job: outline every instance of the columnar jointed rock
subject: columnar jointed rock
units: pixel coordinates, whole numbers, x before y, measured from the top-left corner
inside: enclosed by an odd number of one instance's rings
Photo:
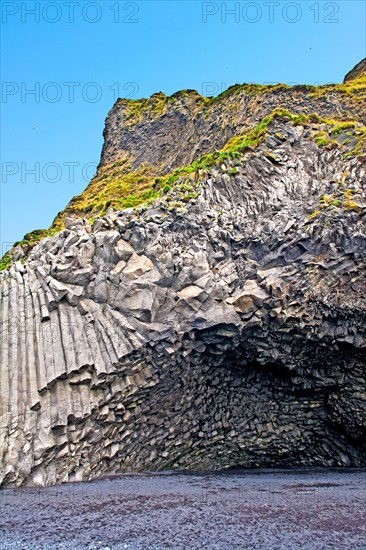
[[[90,225],[80,220],[67,220],[66,229],[40,242],[23,264],[20,260],[0,275],[1,311],[1,436],[3,484],[47,484],[86,479],[102,474],[147,469],[287,465],[366,466],[365,449],[366,254],[365,165],[361,158],[343,156],[339,148],[318,148],[305,127],[281,119],[272,121],[266,138],[258,148],[209,169],[204,178],[195,178],[195,195],[181,208],[168,209],[163,201],[137,211],[111,212]],[[346,193],[343,203],[323,210],[318,203]]]

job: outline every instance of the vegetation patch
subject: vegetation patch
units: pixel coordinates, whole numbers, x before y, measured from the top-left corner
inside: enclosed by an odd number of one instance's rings
[[[57,230],[53,229],[38,229],[26,234],[21,241],[14,242],[14,246],[21,245],[19,246],[26,247],[33,246],[39,242],[42,239],[48,236],[51,236],[57,232]]]
[[[338,143],[334,140],[329,138],[327,132],[323,131],[320,132],[315,135],[315,141],[318,146],[321,147],[332,148],[337,147]]]
[[[364,73],[357,78],[347,81],[341,84],[330,84],[326,85],[314,86],[310,92],[310,97],[320,98],[330,93],[338,92],[342,95],[346,95],[351,97],[359,102],[366,100],[366,74]]]
[[[26,234],[21,241],[15,242],[11,250],[8,251],[0,260],[0,271],[4,270],[10,267],[12,263],[11,253],[13,248],[17,246],[21,246],[23,250],[25,255],[29,254],[33,248],[37,245],[39,241],[46,237],[50,237],[57,233],[60,229],[57,227],[52,227],[49,229],[41,229],[35,230]]]
[[[354,129],[354,136],[356,140],[356,143],[352,150],[345,153],[345,158],[364,155],[366,151],[366,127],[359,127]],[[346,144],[347,139],[343,144],[344,145],[350,144],[350,140]]]
[[[346,189],[344,192],[344,196],[343,205],[346,210],[353,210],[357,212],[359,212],[361,209],[360,205],[354,200],[354,197],[355,191],[351,189]]]
[[[343,190],[341,186],[343,184],[344,180],[347,175],[345,174],[340,183],[340,187],[338,191],[330,195],[322,195],[320,198],[320,208],[311,214],[307,216],[307,220],[311,220],[319,215],[323,211],[334,211],[340,209],[347,211],[353,211],[360,212],[362,209],[361,205],[357,203],[355,199],[356,191],[355,189],[347,188]]]
[[[8,253],[5,253],[1,259],[0,260],[0,271],[2,271],[10,267],[12,262],[12,261]]]
[[[206,177],[208,172],[215,166],[224,166],[229,162],[228,173],[235,176],[238,168],[232,167],[232,162],[241,157],[243,153],[255,149],[265,138],[268,134],[268,127],[275,118],[283,119],[290,122],[294,125],[322,125],[328,129],[315,134],[314,140],[319,146],[327,145],[338,146],[337,142],[331,139],[331,133],[338,135],[348,128],[364,137],[366,128],[358,127],[356,122],[352,121],[344,122],[319,117],[315,112],[307,115],[292,113],[284,109],[276,108],[255,127],[244,131],[230,139],[222,149],[204,155],[189,165],[178,168],[169,174],[159,177],[151,166],[143,166],[135,171],[130,171],[130,161],[127,157],[113,164],[102,168],[82,194],[73,198],[63,213],[56,218],[52,228],[60,227],[64,215],[73,215],[93,218],[104,215],[109,208],[117,210],[148,204],[162,196],[166,195],[169,201],[169,195],[178,182],[182,182],[178,189],[173,190],[180,193],[185,202],[190,198],[196,198],[194,184]],[[274,161],[279,160],[269,152],[264,153]],[[285,141],[286,137],[281,134],[281,140]]]
[[[155,119],[163,115],[170,106],[182,98],[190,98],[196,105],[196,109],[201,109],[210,102],[210,98],[206,98],[202,96],[196,91],[187,89],[175,93],[170,96],[165,95],[162,91],[154,94],[149,98],[143,98],[135,100],[129,99],[120,99],[116,102],[123,107],[124,119],[125,126],[137,124],[145,118]]]
[[[320,210],[317,210],[313,212],[307,216],[307,218],[309,221],[317,217],[321,212]]]

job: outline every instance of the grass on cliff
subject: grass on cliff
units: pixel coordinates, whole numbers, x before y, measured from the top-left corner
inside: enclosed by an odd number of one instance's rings
[[[134,126],[146,119],[156,119],[165,114],[172,105],[176,103],[179,110],[180,99],[188,100],[191,116],[208,116],[211,108],[215,109],[216,105],[224,100],[233,98],[235,102],[238,95],[254,97],[290,91],[295,93],[299,92],[308,94],[309,98],[318,99],[330,94],[335,94],[341,98],[346,96],[351,105],[359,107],[366,104],[366,75],[365,73],[352,80],[339,84],[330,84],[313,86],[302,84],[291,86],[282,83],[274,84],[236,84],[228,88],[215,97],[204,97],[194,90],[183,90],[168,96],[161,92],[153,94],[150,98],[132,99],[118,99],[116,104],[121,106],[124,126]],[[233,102],[228,101],[227,109],[233,108]],[[348,110],[344,115],[349,116]]]
[[[149,167],[142,167],[135,171],[126,173],[123,166],[112,165],[103,169],[98,176],[94,178],[84,192],[72,199],[65,210],[66,213],[73,213],[77,212],[86,217],[105,214],[109,208],[118,209],[123,209],[137,206],[143,202],[157,198],[158,194],[154,191],[153,184],[155,177],[153,170]]]
[[[94,216],[104,214],[109,207],[118,208],[134,207],[159,197],[163,188],[165,193],[180,177],[207,169],[239,154],[246,150],[255,148],[266,136],[268,126],[275,116],[284,117],[295,125],[313,123],[326,125],[328,127],[315,134],[314,139],[319,146],[332,148],[339,145],[336,140],[338,134],[352,128],[357,135],[356,144],[352,150],[348,150],[345,156],[354,156],[363,154],[366,149],[366,133],[355,121],[342,121],[322,118],[315,114],[296,114],[277,107],[271,114],[263,119],[256,127],[244,129],[242,133],[231,138],[221,150],[206,154],[188,166],[182,167],[163,177],[153,173],[151,169],[142,167],[131,175],[122,170],[118,173],[112,173],[116,166],[106,167],[106,174],[99,174],[82,194],[72,200],[67,209],[79,215]],[[191,113],[196,114],[207,111],[209,107],[226,98],[240,94],[253,95],[292,89],[296,92],[305,90],[310,96],[321,97],[328,93],[337,92],[361,99],[366,96],[366,74],[342,84],[318,86],[300,85],[292,87],[282,84],[269,85],[253,84],[235,84],[216,97],[205,98],[193,90],[184,90],[167,97],[162,91],[147,99],[133,100],[120,100],[127,108],[125,122],[135,124],[145,116],[154,118],[160,117],[171,104],[183,97],[189,97],[197,107]],[[159,181],[159,191],[153,182]],[[97,185],[103,179],[103,188]],[[345,111],[344,116],[349,115]]]
[[[57,231],[53,231],[49,229],[40,229],[32,231],[26,234],[21,241],[14,242],[14,246],[20,245],[23,247],[29,245],[33,245],[40,241],[42,239],[48,236],[52,236]]]
[[[335,189],[333,193],[329,195],[327,194],[320,196],[319,201],[319,208],[306,217],[310,221],[325,212],[327,213],[335,212],[340,209],[347,211],[354,211],[358,213],[362,211],[363,207],[356,201],[360,199],[362,202],[362,192],[351,187],[348,187],[347,181],[348,173],[344,172],[341,178],[338,182],[338,188]]]
[[[221,150],[204,155],[189,165],[177,169],[168,175],[159,177],[151,167],[142,167],[133,172],[125,172],[129,168],[122,161],[104,168],[100,172],[92,181],[83,193],[73,198],[65,210],[66,214],[75,214],[87,217],[94,217],[104,215],[109,208],[120,209],[138,206],[151,201],[167,193],[178,180],[187,175],[196,174],[201,170],[207,170],[216,165],[223,164],[225,160],[240,156],[241,152],[250,147],[255,147],[264,136],[266,128],[275,115],[275,113],[265,119],[255,128],[239,137],[237,143],[234,137],[232,143],[230,142]]]
[[[2,271],[10,267],[12,262],[11,257],[6,252],[0,260],[0,271]]]
[[[159,176],[154,169],[148,166],[141,166],[138,170],[132,171],[127,159],[121,160],[109,166],[102,168],[83,193],[72,199],[63,214],[93,218],[104,215],[109,208],[116,210],[139,206],[152,201],[168,193],[178,180],[188,175],[194,175],[197,180],[201,171],[206,171],[215,166],[223,164],[229,159],[240,157],[244,152],[255,149],[267,136],[269,124],[276,118],[282,118],[289,121],[294,125],[321,125],[327,129],[314,135],[315,142],[321,146],[332,144],[338,145],[333,138],[347,130],[359,133],[357,145],[349,154],[360,154],[365,150],[366,129],[358,126],[354,121],[342,122],[331,119],[321,118],[315,113],[307,115],[292,113],[284,109],[276,108],[256,126],[251,129],[247,129],[231,138],[222,149],[204,155],[189,165],[178,168],[168,175]],[[57,217],[52,227],[58,227],[62,221],[62,217]]]
[[[146,117],[152,118],[152,119],[160,117],[171,105],[183,98],[190,98],[195,107],[192,111],[200,110],[206,106],[210,101],[210,98],[203,97],[196,90],[182,90],[170,96],[165,95],[162,91],[154,94],[149,98],[142,98],[137,100],[127,99],[119,99],[117,103],[124,107],[124,124],[128,126],[137,124]]]
[[[355,196],[356,192],[355,189],[348,188],[343,191],[341,190],[337,193],[333,193],[330,195],[322,195],[319,200],[319,208],[307,216],[307,220],[310,221],[317,217],[324,212],[334,212],[342,209],[345,211],[353,211],[358,213],[362,211],[362,207],[357,201]]]
[[[20,245],[24,251],[29,252],[39,241],[48,236],[52,236],[58,232],[60,228],[56,227],[52,227],[48,229],[41,229],[35,230],[24,235],[23,239],[14,243],[13,247]],[[10,267],[12,262],[11,257],[6,252],[0,260],[0,272]]]
[[[236,84],[228,88],[215,97],[203,98],[205,101],[204,105],[206,108],[219,102],[224,99],[237,96],[241,93],[248,96],[256,96],[268,93],[273,93],[291,90],[295,92],[307,92],[311,98],[320,98],[330,93],[336,93],[342,96],[346,96],[352,99],[357,103],[366,103],[366,72],[356,78],[340,84],[338,83],[334,84],[316,85],[299,84],[292,86],[283,83],[271,84]]]
[[[351,97],[357,102],[361,102],[366,101],[366,72],[356,78],[340,84],[335,84],[321,85],[312,87],[310,92],[310,96],[316,98],[320,98],[330,93],[334,92]]]
[[[208,97],[204,97],[194,90],[183,90],[168,96],[161,92],[155,93],[149,98],[143,98],[135,100],[131,99],[118,99],[116,102],[124,107],[124,123],[127,125],[133,125],[142,121],[144,117],[157,118],[164,114],[169,107],[183,97],[191,99],[191,104],[196,105],[191,114],[205,113],[210,106],[214,106],[222,100],[242,94],[249,96],[256,96],[268,93],[273,93],[291,90],[295,92],[307,92],[311,98],[320,98],[331,93],[336,93],[351,98],[354,102],[359,103],[366,102],[366,75],[365,73],[352,80],[339,84],[333,84],[319,85],[315,86],[302,84],[291,86],[282,83],[274,84],[250,84],[244,83],[231,86],[216,96]]]

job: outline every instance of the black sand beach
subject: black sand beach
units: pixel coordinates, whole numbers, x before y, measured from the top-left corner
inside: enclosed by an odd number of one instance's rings
[[[0,490],[1,514],[1,548],[19,550],[102,550],[193,550],[197,549],[218,550],[244,549],[249,550],[311,550],[316,549],[351,550],[366,549],[366,487],[364,470],[320,470],[273,469],[267,470],[236,470],[224,472],[190,474],[171,472],[113,476],[91,482],[67,484],[39,489],[29,488]]]

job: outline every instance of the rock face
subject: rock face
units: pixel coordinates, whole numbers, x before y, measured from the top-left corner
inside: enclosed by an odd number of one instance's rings
[[[315,139],[312,122],[296,124],[281,115],[272,119],[261,142],[196,173],[182,176],[164,198],[134,210],[110,211],[91,225],[83,219],[66,218],[65,229],[37,244],[25,260],[18,261],[0,275],[1,311],[1,480],[4,485],[41,485],[89,479],[102,474],[167,468],[210,469],[240,466],[310,465],[325,466],[366,466],[365,448],[366,432],[366,181],[365,156],[345,152],[342,144],[348,140],[354,148],[359,129],[337,130],[335,139],[325,145]],[[107,138],[101,164],[120,152],[110,136],[119,133],[118,118],[114,111],[107,121]],[[146,162],[157,143],[140,143],[140,162]],[[175,163],[162,154],[162,172],[182,163],[183,154]],[[123,151],[128,147],[128,128],[121,124]],[[211,151],[233,137],[218,135]],[[236,118],[244,117],[242,102],[238,102]],[[317,122],[317,130],[325,131],[326,124]],[[131,156],[137,139],[132,132]]]
[[[364,96],[361,103],[357,102],[357,94],[350,94],[341,86],[333,86],[316,88],[302,85],[291,87],[280,85],[276,86],[242,85],[223,93],[216,101],[210,101],[193,91],[189,90],[167,97],[162,94],[154,94],[149,100],[142,100],[139,110],[132,107],[130,100],[118,100],[109,113],[104,130],[104,142],[99,169],[126,157],[134,169],[145,163],[150,166],[158,165],[160,173],[166,173],[179,166],[190,164],[194,160],[204,154],[223,147],[230,139],[247,127],[252,127],[278,107],[300,114],[318,113],[322,117],[345,118],[345,120],[358,120],[366,125],[366,118]],[[366,60],[362,60],[346,77],[346,82],[366,73]]]
[[[358,77],[364,73],[366,73],[366,58],[362,60],[350,71],[347,74],[344,79],[344,83],[354,79]]]

